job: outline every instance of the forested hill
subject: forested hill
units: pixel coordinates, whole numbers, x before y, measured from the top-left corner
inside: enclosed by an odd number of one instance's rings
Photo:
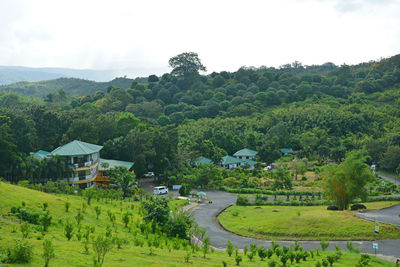
[[[92,94],[97,91],[101,91],[106,92],[107,88],[111,86],[115,86],[125,88],[129,88],[134,80],[126,78],[116,78],[111,81],[107,82],[98,82],[87,80],[75,78],[59,78],[57,79],[34,82],[19,82],[7,85],[0,86],[0,92],[13,92],[22,94],[26,96],[33,96],[44,97],[61,89],[65,91],[67,95],[72,96],[83,96]]]
[[[51,150],[60,145],[75,139],[105,146],[101,154],[106,158],[134,161],[137,173],[143,173],[151,162],[156,173],[178,170],[188,161],[201,155],[214,159],[246,147],[259,151],[260,160],[269,163],[280,157],[280,148],[289,147],[297,151],[297,156],[312,159],[321,158],[340,161],[348,150],[366,149],[374,162],[386,170],[394,171],[400,162],[400,55],[374,62],[337,66],[330,63],[319,66],[303,66],[297,62],[277,68],[241,68],[235,72],[223,72],[200,75],[200,70],[205,70],[196,53],[184,53],[169,60],[173,71],[159,77],[152,75],[143,80],[116,79],[108,83],[98,83],[74,79],[60,79],[34,84],[31,95],[40,92],[44,99],[27,98],[15,93],[0,92],[0,137],[0,176],[17,176],[18,170],[11,167],[19,165],[30,152],[40,149]]]
[[[108,81],[114,78],[116,71],[112,70],[104,70],[82,69],[58,68],[39,68],[16,66],[0,66],[0,85],[10,84],[22,81],[33,82],[60,78],[65,77],[71,77],[92,80],[102,82]]]

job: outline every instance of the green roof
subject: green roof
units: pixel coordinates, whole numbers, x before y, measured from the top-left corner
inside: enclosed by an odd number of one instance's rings
[[[219,164],[225,165],[232,164],[236,164],[242,162],[242,160],[228,155],[223,157],[222,156],[221,163]]]
[[[242,157],[247,157],[245,156],[252,157],[257,156],[258,152],[250,149],[245,148],[240,150],[235,153],[234,154],[233,156],[237,157],[241,156]]]
[[[35,159],[42,160],[46,158],[50,155],[50,152],[49,152],[42,150],[38,150],[37,152],[33,153],[32,154],[32,155]]]
[[[248,159],[241,159],[241,163],[245,165],[249,165],[250,167],[256,165],[258,162]]]
[[[293,149],[291,148],[281,148],[280,151],[285,154],[288,154],[293,152]]]
[[[198,166],[198,165],[205,164],[211,164],[212,162],[212,160],[202,156],[200,156],[196,161],[195,159],[194,164]]]
[[[129,170],[131,169],[134,164],[134,162],[130,162],[117,160],[106,159],[100,158],[100,165],[99,169],[102,170],[106,170],[119,166],[125,167]],[[102,164],[104,163],[108,163],[108,167],[103,167]]]
[[[75,140],[73,141],[57,148],[51,152],[52,155],[67,156],[75,156],[86,155],[96,153],[100,151],[103,147],[103,146],[96,145],[80,141]]]

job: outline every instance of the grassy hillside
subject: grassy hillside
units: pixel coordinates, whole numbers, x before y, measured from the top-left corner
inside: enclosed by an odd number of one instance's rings
[[[92,200],[91,206],[87,206],[84,214],[84,218],[81,224],[83,230],[85,225],[95,226],[95,235],[105,232],[107,226],[111,224],[107,214],[108,209],[117,216],[113,235],[125,240],[127,243],[123,244],[121,249],[114,247],[110,253],[105,256],[104,266],[222,266],[222,261],[227,262],[229,267],[234,265],[234,257],[229,257],[226,253],[217,251],[210,253],[204,258],[200,251],[190,255],[190,263],[185,263],[184,257],[189,253],[183,247],[184,241],[180,241],[179,249],[173,247],[174,239],[149,234],[149,241],[155,238],[161,241],[159,247],[150,249],[144,235],[137,227],[141,220],[138,209],[139,203],[126,201],[100,201]],[[23,201],[27,208],[37,211],[41,210],[44,202],[48,203],[48,209],[53,218],[51,226],[46,234],[46,238],[51,238],[55,247],[55,258],[51,260],[50,266],[91,266],[94,254],[90,245],[89,254],[85,254],[83,244],[77,240],[76,234],[69,242],[64,235],[63,225],[67,218],[75,224],[74,218],[78,209],[82,209],[82,205],[86,200],[78,196],[52,195],[0,182],[0,248],[10,247],[17,240],[22,239],[19,221],[13,216],[8,215],[12,206],[21,206]],[[43,238],[41,231],[33,230],[26,240],[34,246],[34,256],[31,264],[19,264],[10,266],[42,266],[44,262],[41,257]],[[359,254],[346,252],[334,266],[352,266],[361,258]],[[323,252],[320,257],[311,258],[295,266],[315,266],[316,261],[334,252]],[[242,266],[258,266],[261,262],[257,256],[251,261],[243,254]],[[132,216],[129,229],[123,226],[121,218],[126,211],[132,211]],[[395,264],[372,258],[371,262],[372,266],[393,266]],[[101,206],[102,213],[97,221],[93,206]],[[68,200],[71,204],[68,214],[65,211],[65,204]],[[143,246],[135,245],[135,239],[145,241]],[[266,260],[264,263],[273,259],[278,260],[275,254],[270,260]],[[34,229],[38,227],[31,225]],[[149,254],[152,249],[152,255]]]
[[[127,88],[131,86],[133,80],[126,78],[115,78],[114,80],[107,82],[98,82],[81,79],[73,78],[59,78],[57,79],[34,82],[19,82],[7,85],[0,86],[0,92],[14,92],[29,96],[38,96],[43,97],[50,93],[52,93],[62,89],[66,91],[67,95],[74,96],[83,96],[92,94],[98,91],[106,91],[108,87],[113,85],[118,87]]]

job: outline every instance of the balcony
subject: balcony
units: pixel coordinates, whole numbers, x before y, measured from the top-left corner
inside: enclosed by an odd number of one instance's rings
[[[80,176],[69,179],[69,183],[72,184],[78,184],[87,183],[91,182],[95,180],[97,175],[95,174],[97,173],[95,173],[88,175],[84,176]]]
[[[89,162],[85,162],[72,164],[71,163],[70,168],[71,168],[75,171],[81,171],[93,169],[97,167],[98,166],[98,162],[92,161],[87,161]]]

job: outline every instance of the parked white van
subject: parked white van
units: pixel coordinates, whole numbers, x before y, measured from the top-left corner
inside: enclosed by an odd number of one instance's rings
[[[161,195],[162,194],[166,194],[168,193],[168,189],[167,186],[157,186],[159,187],[154,187],[153,192],[153,194]]]

